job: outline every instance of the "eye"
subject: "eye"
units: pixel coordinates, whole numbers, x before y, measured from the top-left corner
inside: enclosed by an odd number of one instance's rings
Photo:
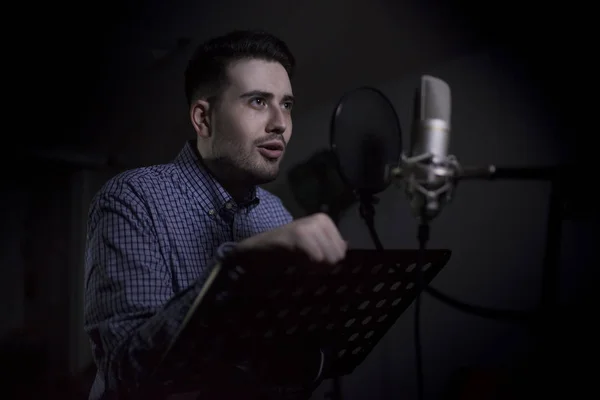
[[[289,101],[288,102],[284,102],[284,106],[287,110],[291,111],[293,107],[293,102]]]
[[[262,107],[266,106],[266,102],[264,98],[260,97],[256,97],[251,99],[250,104],[254,106],[261,107]]]

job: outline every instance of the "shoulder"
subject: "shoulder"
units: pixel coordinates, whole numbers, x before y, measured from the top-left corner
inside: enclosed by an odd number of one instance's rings
[[[91,200],[89,212],[89,217],[92,218],[102,210],[108,208],[118,211],[139,214],[143,214],[147,212],[149,203],[159,197],[168,196],[169,188],[173,183],[173,170],[169,164],[163,164],[131,169],[121,172],[108,179],[96,193]]]
[[[116,196],[121,197],[127,197],[149,191],[156,190],[161,186],[159,182],[162,177],[165,168],[161,166],[150,166],[131,169],[118,173],[107,180],[96,194],[94,200]]]

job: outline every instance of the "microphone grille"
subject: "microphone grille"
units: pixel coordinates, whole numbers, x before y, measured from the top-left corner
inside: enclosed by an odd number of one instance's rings
[[[449,85],[444,81],[438,78],[427,75],[421,77],[420,104],[420,120],[437,119],[442,120],[450,124],[451,112],[451,93]]]

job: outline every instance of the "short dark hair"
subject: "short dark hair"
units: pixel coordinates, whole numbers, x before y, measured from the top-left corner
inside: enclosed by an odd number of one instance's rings
[[[270,33],[260,30],[237,30],[221,36],[214,37],[199,45],[191,58],[185,71],[185,94],[189,105],[201,96],[216,97],[227,82],[226,69],[232,62],[245,59],[258,59],[280,63],[286,70],[290,79],[292,79],[295,66],[295,60],[286,43]]]

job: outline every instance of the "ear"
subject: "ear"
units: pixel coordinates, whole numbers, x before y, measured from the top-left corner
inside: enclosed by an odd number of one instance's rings
[[[209,137],[211,132],[210,127],[210,106],[209,102],[204,99],[199,99],[194,102],[190,107],[190,118],[195,131],[201,137]]]

